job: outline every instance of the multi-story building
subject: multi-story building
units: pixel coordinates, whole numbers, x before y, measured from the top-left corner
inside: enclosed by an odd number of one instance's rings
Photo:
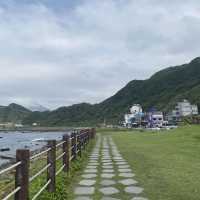
[[[182,102],[178,102],[176,107],[175,110],[172,111],[173,115],[177,117],[182,117],[186,116],[197,115],[198,113],[198,107],[197,105],[193,105],[187,100],[183,100]]]
[[[155,128],[156,127],[162,127],[164,122],[164,117],[162,112],[158,111],[153,111],[155,112],[149,112],[148,115],[148,121],[149,127]]]

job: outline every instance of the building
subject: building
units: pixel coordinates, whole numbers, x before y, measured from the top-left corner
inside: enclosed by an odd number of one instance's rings
[[[130,113],[126,114],[125,114],[124,118],[125,120],[125,124],[123,124],[127,127],[139,126],[141,124],[141,120],[143,115],[142,108],[140,104],[134,104],[130,109]]]
[[[162,112],[158,111],[153,111],[155,112],[149,112],[148,115],[148,121],[149,127],[154,128],[159,127],[159,128],[163,126],[164,122],[164,116]]]
[[[197,105],[193,105],[187,100],[183,100],[182,102],[178,102],[176,108],[175,106],[175,110],[172,111],[172,115],[177,118],[182,117],[196,115],[198,115],[198,107]]]

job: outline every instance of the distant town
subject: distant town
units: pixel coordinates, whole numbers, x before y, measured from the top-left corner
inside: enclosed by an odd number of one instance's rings
[[[188,100],[184,99],[183,101],[177,103],[177,104],[173,110],[167,113],[154,109],[156,108],[152,108],[148,111],[144,113],[142,106],[139,104],[135,104],[130,108],[130,112],[124,115],[124,119],[123,126],[129,128],[133,127],[138,128],[136,127],[155,128],[160,128],[173,126],[182,121],[184,117],[188,117],[197,116],[198,114],[198,106],[196,105],[191,104]]]

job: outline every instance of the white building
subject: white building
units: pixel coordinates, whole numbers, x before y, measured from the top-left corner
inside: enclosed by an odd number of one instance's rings
[[[187,100],[183,100],[182,102],[178,102],[176,107],[174,111],[172,111],[173,113],[177,115],[177,117],[182,117],[186,116],[197,115],[198,113],[198,107],[197,105],[193,105]]]
[[[130,112],[129,114],[125,114],[124,118],[125,120],[125,126],[130,126],[138,124],[141,120],[142,113],[142,109],[141,105],[137,104],[135,104],[130,108]]]

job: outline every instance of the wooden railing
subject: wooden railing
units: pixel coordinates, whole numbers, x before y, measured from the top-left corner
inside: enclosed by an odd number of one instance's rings
[[[29,191],[30,193],[30,186],[33,181],[38,178],[44,173],[47,172],[46,182],[37,192],[30,200],[36,200],[44,190],[46,190],[51,193],[55,192],[56,186],[56,178],[62,171],[66,172],[66,173],[70,171],[70,167],[71,161],[76,160],[77,156],[81,156],[82,152],[86,147],[90,140],[95,138],[95,129],[84,129],[82,130],[74,131],[70,134],[64,135],[62,140],[59,144],[54,140],[48,141],[47,148],[41,152],[31,156],[30,154],[30,150],[24,149],[18,149],[16,152],[16,163],[9,167],[1,171],[0,170],[0,175],[7,173],[10,171],[15,170],[15,186],[14,190],[4,196],[2,200],[8,200],[12,197],[14,197],[14,200],[29,200],[30,198]],[[47,159],[47,163],[44,167],[34,174],[35,175],[30,176],[30,162],[35,162],[42,157]],[[57,170],[56,163],[61,160],[61,166]]]

